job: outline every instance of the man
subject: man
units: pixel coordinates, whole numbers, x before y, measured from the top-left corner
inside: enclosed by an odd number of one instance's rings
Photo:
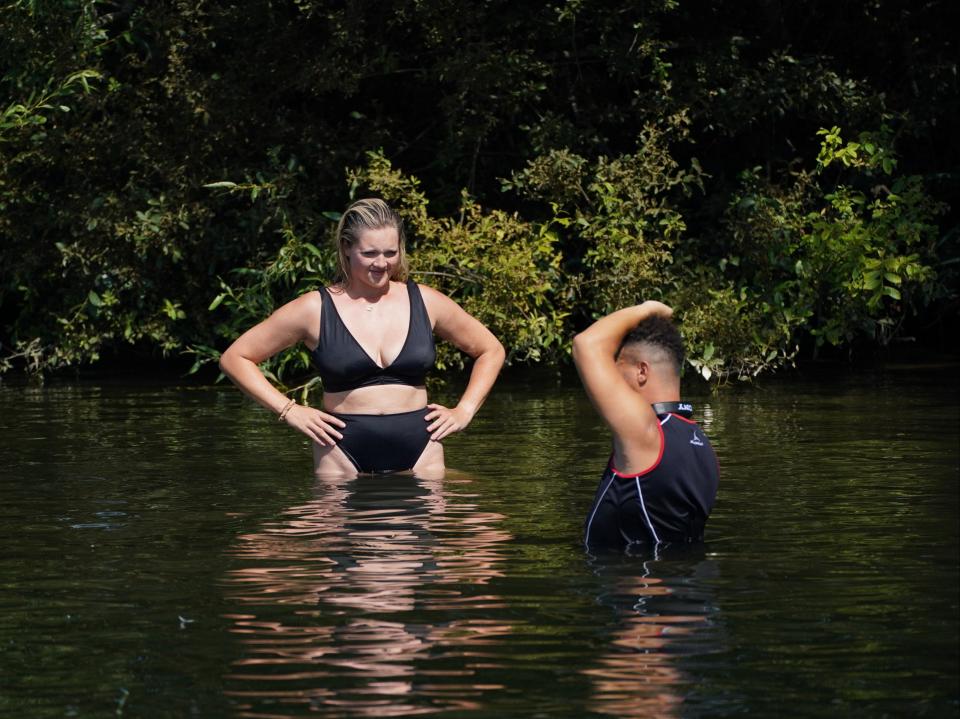
[[[692,542],[702,540],[706,521],[713,506],[719,482],[719,471],[716,456],[702,429],[689,418],[693,407],[680,401],[680,375],[684,354],[680,333],[670,320],[673,310],[661,303],[649,300],[640,305],[621,309],[599,320],[573,339],[573,357],[586,392],[613,433],[613,451],[585,525],[585,543],[589,546],[624,546],[636,543]]]

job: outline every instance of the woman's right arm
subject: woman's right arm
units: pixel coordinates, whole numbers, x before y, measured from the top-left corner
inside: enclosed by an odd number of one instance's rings
[[[317,341],[321,306],[321,299],[318,293],[313,292],[303,295],[278,309],[268,318],[241,335],[221,356],[220,368],[241,390],[261,405],[278,416],[290,400],[270,383],[259,369],[258,364],[301,341]],[[295,404],[286,413],[284,421],[323,445],[334,445],[342,436],[335,428],[345,426],[342,421],[321,411]]]

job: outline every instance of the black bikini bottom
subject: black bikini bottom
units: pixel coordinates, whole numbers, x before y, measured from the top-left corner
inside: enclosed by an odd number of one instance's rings
[[[407,412],[381,415],[329,413],[345,422],[346,426],[340,430],[343,437],[337,444],[360,473],[369,473],[411,470],[420,457],[430,438],[424,416],[430,412],[427,408]]]

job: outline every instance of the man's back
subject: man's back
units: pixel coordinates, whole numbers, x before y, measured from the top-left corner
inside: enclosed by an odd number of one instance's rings
[[[585,543],[621,546],[637,542],[697,541],[703,538],[704,527],[715,500],[719,479],[716,457],[701,428],[684,417],[693,410],[680,399],[680,379],[684,358],[682,335],[670,319],[672,309],[654,300],[634,306],[623,308],[597,320],[573,339],[573,357],[588,396],[613,433],[613,451],[587,519]]]
[[[603,475],[585,525],[585,542],[589,545],[621,546],[632,543],[686,542],[702,540],[707,518],[714,505],[719,482],[719,470],[716,456],[707,437],[697,423],[676,414],[659,415],[662,440],[660,456],[652,466],[636,474],[625,474],[616,470],[612,456]]]

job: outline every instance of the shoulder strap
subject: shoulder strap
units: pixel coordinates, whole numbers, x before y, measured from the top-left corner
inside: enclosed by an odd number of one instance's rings
[[[325,328],[332,328],[339,324],[342,325],[343,323],[328,288],[322,287],[320,291],[322,297],[321,320],[321,334]]]
[[[410,306],[411,316],[416,311],[419,316],[426,319],[429,326],[429,317],[418,284],[414,281],[408,278],[407,282],[408,294],[410,301]]]

